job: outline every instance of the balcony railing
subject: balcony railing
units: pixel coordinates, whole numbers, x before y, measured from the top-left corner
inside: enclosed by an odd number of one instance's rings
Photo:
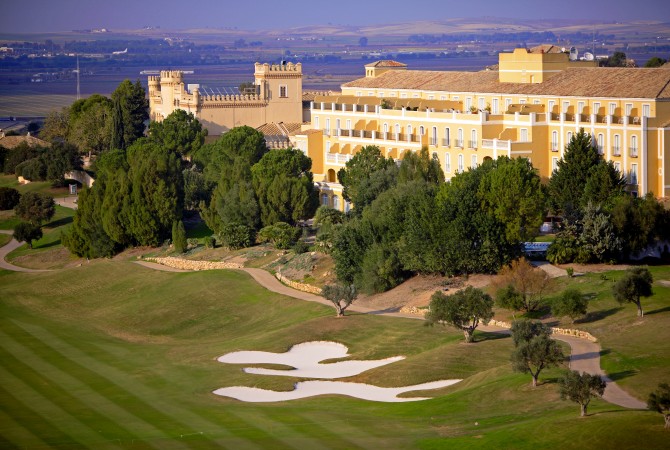
[[[486,149],[495,149],[503,151],[510,151],[511,147],[510,141],[505,140],[487,139],[481,139],[481,148]]]
[[[352,157],[352,155],[348,154],[327,153],[326,156],[326,161],[328,164],[339,165],[345,165],[347,161],[349,161]]]
[[[432,137],[430,140],[430,145],[435,146],[437,146],[438,139],[436,137]]]
[[[558,152],[559,150],[559,146],[557,142],[552,142],[551,145],[551,151],[554,152]]]
[[[638,148],[636,147],[630,147],[629,152],[630,150],[630,156],[636,158],[638,157]]]
[[[450,147],[450,139],[442,139],[442,146],[445,147]]]
[[[478,148],[477,141],[475,140],[469,140],[468,143],[468,148],[470,149],[474,149]]]
[[[613,155],[616,156],[620,156],[621,154],[621,150],[619,146],[613,146]]]
[[[463,148],[464,146],[464,141],[462,140],[457,139],[455,140],[455,144],[454,146],[458,148]]]

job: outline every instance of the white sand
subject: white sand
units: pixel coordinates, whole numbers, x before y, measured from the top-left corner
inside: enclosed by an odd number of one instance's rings
[[[348,357],[348,348],[340,343],[315,341],[295,345],[288,352],[280,353],[253,351],[242,351],[229,353],[218,358],[221,363],[244,364],[274,364],[285,365],[294,368],[289,370],[279,370],[255,368],[245,368],[244,371],[251,374],[290,376],[294,377],[331,379],[348,377],[404,359],[404,355],[373,361],[345,361],[323,364],[319,362],[329,359]],[[400,393],[422,390],[436,389],[452,385],[462,380],[455,379],[430,382],[412,386],[393,388],[383,388],[367,384],[329,381],[308,381],[296,383],[294,391],[280,392],[248,387],[229,387],[216,390],[214,394],[233,398],[247,402],[274,402],[292,400],[321,395],[334,394],[345,395],[371,401],[388,402],[403,402],[429,399],[424,397],[402,398],[397,397]]]
[[[423,397],[401,398],[397,397],[400,393],[422,390],[438,389],[452,385],[462,380],[442,380],[412,386],[393,388],[383,388],[367,384],[330,381],[309,381],[296,383],[294,391],[282,392],[246,387],[229,387],[216,390],[214,394],[233,398],[246,402],[275,402],[299,399],[320,395],[335,394],[344,395],[366,400],[382,402],[405,402],[426,400],[430,398]]]
[[[345,361],[323,364],[319,362],[329,359],[342,358],[348,356],[348,348],[341,344],[333,342],[314,341],[295,345],[287,353],[277,353],[254,351],[242,351],[229,353],[218,358],[219,362],[238,364],[258,364],[262,363],[286,365],[295,368],[290,370],[280,370],[256,368],[244,368],[245,372],[254,374],[286,376],[308,378],[333,379],[343,378],[357,375],[368,370],[382,366],[404,359],[403,355],[380,360],[366,361]]]

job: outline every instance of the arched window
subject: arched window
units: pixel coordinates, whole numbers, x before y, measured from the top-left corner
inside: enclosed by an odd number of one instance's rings
[[[445,155],[445,172],[449,173],[451,172],[450,155],[451,154],[447,153]]]
[[[419,135],[422,136],[425,134],[425,130],[424,126],[420,126],[419,129]]]
[[[596,140],[597,144],[598,153],[602,155],[604,152],[604,137],[603,133],[599,133]]]
[[[464,170],[464,158],[462,154],[459,154],[458,157],[458,173],[462,173]]]
[[[558,145],[559,147],[558,140],[558,131],[552,131],[551,146],[551,151],[558,151]]]
[[[340,208],[339,201],[339,197],[337,196],[333,196],[333,208],[339,210]]]
[[[470,143],[469,148],[477,148],[477,130],[473,129],[472,131],[471,129],[471,139]]]

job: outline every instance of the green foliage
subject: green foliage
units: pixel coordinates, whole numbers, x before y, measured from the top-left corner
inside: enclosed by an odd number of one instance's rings
[[[473,342],[474,338],[474,331],[480,323],[487,324],[493,316],[493,301],[491,297],[479,289],[468,286],[468,287],[454,294],[447,296],[442,291],[437,291],[432,295],[429,310],[426,316],[426,324],[431,325],[437,323],[448,324],[462,330],[464,334],[466,342]]]
[[[124,149],[130,146],[138,139],[143,136],[145,127],[145,121],[149,119],[148,108],[148,101],[146,98],[146,93],[139,80],[134,84],[126,78],[111,95],[112,103],[112,135],[110,145],[112,149]]]
[[[582,200],[583,204],[593,203],[595,205],[600,205],[607,208],[611,207],[615,199],[624,195],[627,182],[624,175],[615,168],[613,161],[603,161],[591,169],[584,190],[584,194]]]
[[[594,169],[603,162],[592,140],[591,135],[581,130],[572,137],[567,145],[562,159],[558,161],[558,167],[552,174],[548,185],[549,197],[551,204],[556,211],[561,212],[584,205],[586,200],[585,195],[585,188]]]
[[[360,266],[360,271],[354,276],[354,281],[357,286],[360,286],[362,291],[370,294],[384,292],[398,285],[406,279],[406,275],[402,270],[400,261],[397,255],[390,247],[383,244],[376,243],[370,246],[367,250]]]
[[[578,318],[583,316],[587,313],[588,305],[588,298],[581,293],[578,289],[572,288],[568,288],[560,294],[558,298],[554,300],[551,307],[553,316],[557,317],[568,316],[574,321]]]
[[[642,198],[636,198],[629,196],[623,196],[616,199],[612,210],[611,219],[616,231],[617,236],[622,240],[622,251],[624,258],[640,253],[658,239],[663,240],[668,239],[670,231],[670,212],[665,209],[661,203],[650,194]]]
[[[202,128],[201,124],[192,113],[179,109],[173,112],[161,122],[151,122],[149,126],[149,135],[150,139],[158,144],[166,150],[181,155],[191,155],[198,151],[203,145],[207,130]]]
[[[230,187],[226,193],[221,192],[226,188],[220,183],[214,192],[210,206],[211,216],[205,216],[208,226],[215,231],[219,230],[223,224],[234,223],[241,224],[253,230],[258,230],[260,226],[260,209],[251,183],[247,181],[240,181]]]
[[[535,337],[541,336],[545,337],[549,337],[550,331],[548,327],[541,322],[532,320],[523,319],[521,320],[516,320],[512,322],[511,331],[513,342],[516,348],[527,343]]]
[[[592,397],[602,397],[606,387],[606,383],[600,375],[593,375],[586,373],[581,374],[577,371],[569,371],[559,381],[559,386],[561,399],[566,400],[566,399],[579,404],[581,408],[581,416],[583,417],[587,414],[587,409]]]
[[[308,252],[310,247],[308,243],[303,241],[298,241],[293,245],[292,250],[297,254],[302,254]]]
[[[344,223],[346,217],[344,213],[340,211],[330,207],[326,206],[320,206],[315,213],[314,218],[313,225],[316,227],[321,227],[329,225],[341,224]]]
[[[27,143],[23,142],[8,152],[4,164],[4,173],[11,174],[15,174],[17,166],[25,161],[38,157],[42,149],[38,147],[30,147]]]
[[[570,267],[569,266],[566,270],[566,273],[569,278],[572,278],[574,275],[574,268]]]
[[[437,185],[444,182],[444,173],[441,168],[439,161],[436,156],[430,157],[427,147],[423,147],[419,152],[407,152],[403,158],[398,171],[398,183],[407,183],[413,181],[422,181]]]
[[[495,297],[496,303],[498,307],[515,311],[521,311],[523,308],[523,297],[521,293],[517,291],[513,285],[510,284],[506,286],[497,290]]]
[[[363,227],[360,219],[355,219],[348,221],[335,235],[333,243],[332,255],[334,260],[337,279],[346,284],[353,284],[357,274],[359,273],[366,252],[369,245],[366,237],[363,233]]]
[[[98,154],[110,148],[112,136],[112,126],[113,122],[112,111],[113,106],[112,102],[109,98],[96,94],[87,98],[75,101],[70,107],[68,116],[67,141],[75,144],[80,152],[85,152]]]
[[[589,203],[583,210],[583,217],[581,221],[581,233],[578,239],[578,254],[574,261],[579,263],[600,262],[604,262],[617,259],[622,249],[622,244],[621,239],[617,236],[616,231],[609,214],[603,211],[600,207]]]
[[[646,68],[654,68],[663,66],[667,61],[666,59],[655,56],[647,60],[647,61],[644,66]]]
[[[397,180],[398,167],[391,158],[385,158],[377,146],[364,146],[337,174],[338,180],[343,187],[343,197],[354,204],[354,211],[359,213],[380,194],[394,185]]]
[[[39,225],[51,219],[55,213],[55,203],[52,197],[44,193],[28,192],[21,196],[19,202],[15,208],[15,214],[22,219],[36,225]]]
[[[32,241],[41,239],[43,235],[40,225],[29,222],[19,222],[14,229],[13,234],[13,238],[20,242],[26,242],[27,246],[32,249]]]
[[[634,267],[627,270],[622,278],[617,281],[612,288],[612,292],[615,300],[621,304],[628,303],[634,303],[638,308],[638,316],[643,317],[644,313],[641,304],[641,297],[649,297],[654,294],[652,290],[653,276],[646,267]]]
[[[296,243],[300,236],[300,229],[284,222],[278,222],[272,225],[269,225],[261,229],[258,234],[258,238],[260,242],[271,242],[277,249],[289,249]]]
[[[505,225],[506,239],[510,242],[520,242],[529,241],[538,234],[545,215],[545,197],[540,182],[540,178],[528,159],[522,158],[511,159],[504,156],[494,161],[490,161],[483,163],[495,166],[493,170],[487,170],[479,185],[478,196],[481,200],[483,208],[499,221]]]
[[[604,65],[607,67],[626,67],[627,58],[625,52],[616,51],[604,61]]]
[[[523,373],[530,373],[532,377],[532,387],[537,386],[537,382],[539,375],[543,369],[559,365],[564,361],[565,357],[558,343],[545,335],[539,335],[531,338],[530,340],[521,342],[514,350],[511,357],[512,366],[515,371]]]
[[[323,287],[322,294],[323,297],[332,302],[336,310],[338,317],[343,317],[346,309],[354,302],[358,295],[358,293],[354,285],[349,285],[335,284],[333,285],[327,285]]]
[[[204,176],[201,172],[197,170],[196,166],[192,166],[191,168],[183,170],[182,174],[184,182],[184,208],[188,210],[194,210],[198,208],[201,202],[208,203],[211,197],[211,189]]]
[[[8,187],[0,187],[0,210],[9,210],[13,208],[18,205],[21,196],[18,190]]]
[[[666,383],[661,383],[655,392],[650,393],[647,402],[647,406],[649,410],[658,412],[663,415],[666,429],[670,429],[670,386]]]
[[[266,226],[279,222],[285,222],[293,226],[300,220],[311,218],[314,214],[319,205],[318,192],[314,186],[311,170],[311,159],[298,149],[289,148],[276,150],[266,153],[252,168],[253,187],[261,210],[261,222]]]
[[[211,249],[215,248],[216,243],[216,239],[212,236],[208,236],[204,238],[204,244],[205,248]]]
[[[172,228],[172,241],[175,253],[182,253],[186,250],[187,246],[187,242],[185,229],[182,220],[178,221],[174,221]]]
[[[249,247],[254,243],[255,237],[255,230],[245,225],[237,223],[226,223],[222,225],[218,234],[223,246],[232,250]]]
[[[63,107],[60,111],[52,110],[47,116],[40,132],[40,138],[51,143],[67,140],[70,132],[70,117],[69,119],[70,111],[70,107]]]

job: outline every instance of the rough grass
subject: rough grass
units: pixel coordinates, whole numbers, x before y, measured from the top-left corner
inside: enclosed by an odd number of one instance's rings
[[[15,175],[10,175],[2,174],[0,177],[0,187],[10,187],[18,190],[21,194],[29,192],[39,192],[46,193],[54,197],[61,197],[68,196],[69,192],[67,187],[53,187],[50,181],[37,181],[26,184],[19,184]]]
[[[561,372],[556,369],[542,374],[540,387],[531,389],[529,376],[512,373],[508,363],[511,339],[479,333],[480,343],[463,344],[461,334],[444,327],[425,327],[417,320],[353,314],[341,319],[333,317],[332,308],[275,295],[255,285],[245,273],[226,271],[183,273],[156,272],[125,261],[94,261],[81,267],[48,273],[28,274],[0,272],[3,295],[0,304],[0,446],[206,448],[468,448],[633,448],[643,435],[646,448],[663,448],[666,442],[659,414],[629,411],[595,400],[589,418],[578,419],[578,406],[559,401],[555,381]],[[249,404],[211,395],[219,387],[241,385],[288,390],[296,380],[288,377],[264,377],[245,374],[240,366],[219,364],[214,358],[233,350],[286,351],[291,345],[308,340],[334,340],[346,344],[354,358],[378,358],[406,354],[407,360],[348,379],[390,386],[463,376],[463,383],[426,395],[440,395],[426,402],[387,404],[330,396],[281,403]]]

